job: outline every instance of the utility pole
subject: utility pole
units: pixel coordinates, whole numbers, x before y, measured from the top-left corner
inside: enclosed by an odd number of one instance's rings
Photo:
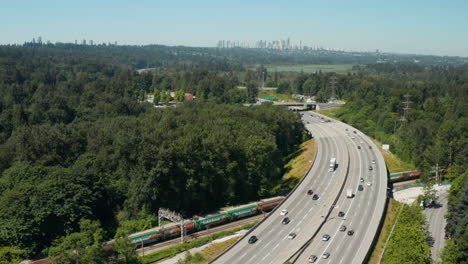
[[[181,214],[178,213],[164,208],[159,208],[158,213],[158,219],[159,227],[161,227],[163,220],[163,219],[167,219],[180,225],[181,231],[181,243],[184,243],[184,236],[186,233],[185,225],[184,224],[184,220]]]

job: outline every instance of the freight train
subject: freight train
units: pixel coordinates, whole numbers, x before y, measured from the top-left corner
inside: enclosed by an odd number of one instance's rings
[[[202,230],[215,226],[221,225],[226,223],[262,213],[271,211],[275,207],[285,198],[281,196],[268,199],[264,199],[259,202],[241,206],[223,211],[217,214],[210,215],[196,220],[189,220],[184,222],[185,229],[187,234],[193,233]],[[159,242],[176,237],[180,236],[181,228],[179,224],[174,223],[166,225],[160,228],[159,227],[143,231],[129,236],[130,241],[137,246],[143,246]]]
[[[274,198],[264,199],[259,202],[228,209],[217,214],[209,215],[199,219],[185,221],[185,227],[187,234],[192,233],[229,222],[234,221],[251,216],[270,211],[276,207],[280,203],[284,200],[284,196],[279,196]],[[132,234],[128,236],[131,242],[137,247],[144,246],[180,236],[181,229],[179,225],[175,223],[171,223],[160,228],[159,227]],[[51,264],[52,262],[48,259],[41,259],[35,261],[27,260],[20,263],[24,264]],[[105,243],[104,249],[108,254],[113,250],[114,240],[112,240]]]

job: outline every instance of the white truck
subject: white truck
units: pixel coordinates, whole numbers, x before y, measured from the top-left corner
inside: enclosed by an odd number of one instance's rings
[[[336,157],[335,159],[334,157],[330,159],[329,171],[332,172],[335,170],[336,164]]]
[[[353,190],[352,189],[348,189],[346,190],[347,194],[347,198],[353,198],[354,194],[353,195]]]

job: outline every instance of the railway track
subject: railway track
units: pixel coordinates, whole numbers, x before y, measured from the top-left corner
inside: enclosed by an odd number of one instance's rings
[[[185,242],[189,242],[194,240],[200,238],[206,237],[215,233],[235,228],[250,223],[260,220],[268,215],[268,213],[262,214],[243,219],[233,222],[218,226],[205,230],[190,234],[185,237]],[[142,256],[180,244],[180,237],[151,245],[141,248],[137,249],[137,255]]]

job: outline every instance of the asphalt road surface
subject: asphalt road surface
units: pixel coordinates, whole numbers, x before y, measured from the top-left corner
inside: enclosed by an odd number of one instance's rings
[[[367,136],[345,124],[335,121],[327,124],[333,124],[336,130],[345,132],[346,136],[352,140],[347,142],[350,146],[350,156],[354,158],[350,165],[348,180],[344,189],[352,189],[355,195],[352,199],[347,197],[346,191],[342,192],[336,205],[331,215],[307,248],[302,253],[295,263],[307,263],[311,255],[315,255],[317,259],[314,263],[362,263],[366,257],[377,231],[380,220],[383,214],[386,196],[387,176],[385,164],[382,156],[378,149]],[[326,234],[330,236],[329,240],[323,242],[322,237]],[[339,218],[338,214],[340,211],[344,212],[344,216]],[[329,257],[325,259],[321,257],[326,253],[329,253]],[[348,230],[353,230],[354,234],[348,236]],[[363,187],[362,191],[357,190],[359,185]],[[340,226],[344,226],[345,231],[340,231]],[[368,169],[372,166],[372,170]]]
[[[384,209],[386,184],[386,171],[383,158],[371,141],[361,133],[353,128],[337,121],[325,122],[330,119],[314,113],[305,112],[303,118],[307,128],[311,131],[317,143],[318,149],[314,165],[301,183],[287,199],[264,220],[226,252],[216,259],[212,263],[246,264],[251,263],[282,263],[292,256],[318,232],[322,234],[322,229],[333,237],[325,244],[316,242],[322,239],[317,238],[300,254],[298,263],[303,263],[312,254],[321,255],[326,251],[336,251],[326,261],[333,263],[339,263],[340,259],[345,263],[361,263],[368,251]],[[343,222],[357,231],[353,237],[345,237],[343,232],[335,234],[339,227]],[[329,172],[329,162],[332,157],[336,157],[338,165],[334,172]],[[288,210],[289,224],[281,224],[284,217],[280,213],[284,209]],[[346,198],[346,191],[349,187],[353,188],[356,197],[351,199]],[[308,189],[319,195],[319,200],[312,200],[312,195],[307,194]],[[338,203],[327,220],[328,212],[338,198]],[[249,244],[248,239],[254,235],[259,239],[255,243]],[[338,211],[347,211],[344,218],[337,217]],[[364,191],[357,191],[358,183],[364,185]],[[293,232],[297,234],[295,238],[289,240],[288,235]],[[373,186],[366,186],[367,182],[371,182]],[[358,182],[362,176],[365,182]],[[352,239],[353,243],[349,244],[348,239]],[[368,170],[369,166],[373,167],[372,171]],[[376,160],[376,164],[372,164],[372,160]]]
[[[445,245],[445,232],[446,220],[444,216],[447,212],[447,192],[448,191],[444,190],[439,193],[439,203],[435,206],[427,208],[424,211],[426,215],[429,226],[429,230],[433,239],[432,252],[432,258],[436,261],[440,261],[438,255]]]

